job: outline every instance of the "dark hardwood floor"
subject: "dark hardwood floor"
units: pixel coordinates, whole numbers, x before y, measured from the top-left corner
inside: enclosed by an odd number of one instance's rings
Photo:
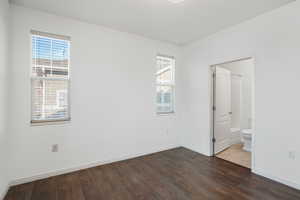
[[[300,191],[291,188],[262,177],[252,174],[250,170],[222,160],[217,158],[207,157],[184,148],[174,149],[141,157],[71,173],[13,187],[9,191],[5,200],[143,200],[217,200],[221,199],[232,200],[254,199],[261,200],[300,200]]]

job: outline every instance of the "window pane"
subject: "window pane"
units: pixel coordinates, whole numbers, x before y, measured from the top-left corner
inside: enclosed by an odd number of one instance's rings
[[[165,69],[164,71],[160,71],[158,75],[157,73],[157,83],[163,84],[164,83],[170,83],[172,79],[172,72],[170,68]]]
[[[156,71],[156,80],[157,88],[156,86],[157,94],[157,113],[167,113],[174,112],[174,91],[175,83],[174,78],[175,60],[174,58],[166,56],[157,56]]]
[[[68,77],[69,57],[69,41],[60,40],[54,39],[38,36],[33,35],[32,38],[32,75],[36,77]]]
[[[68,101],[68,80],[46,80],[40,79],[38,80],[32,80],[32,120],[54,120],[65,119],[69,118]]]
[[[54,40],[56,39],[52,40],[52,75],[53,77],[68,76],[68,72],[69,60],[68,61],[69,53],[69,48],[68,43],[67,41],[59,40]]]
[[[173,80],[173,71],[174,59],[166,57],[158,56],[157,57],[157,69],[156,73],[157,79],[156,78],[157,83],[171,83]]]
[[[165,113],[174,112],[173,107],[173,93],[174,91],[173,86],[157,86],[157,112],[160,113]]]

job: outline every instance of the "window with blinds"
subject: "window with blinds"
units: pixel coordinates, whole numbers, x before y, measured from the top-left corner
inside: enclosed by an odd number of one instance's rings
[[[31,116],[31,123],[35,123],[57,121],[65,121],[70,120],[69,88],[70,76],[69,70],[70,68],[70,39],[69,37],[35,31],[31,31],[32,58],[31,61],[31,97],[32,101]]]
[[[175,78],[175,58],[167,56],[158,55],[156,58],[156,105],[157,113],[159,114],[163,114],[174,113],[174,106]]]

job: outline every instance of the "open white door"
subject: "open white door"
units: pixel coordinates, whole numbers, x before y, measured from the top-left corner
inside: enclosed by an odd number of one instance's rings
[[[214,146],[215,154],[225,149],[230,146],[230,139],[231,117],[231,73],[230,71],[220,67],[216,67],[215,75],[215,89],[214,96],[215,101],[214,122],[214,135],[215,141]]]

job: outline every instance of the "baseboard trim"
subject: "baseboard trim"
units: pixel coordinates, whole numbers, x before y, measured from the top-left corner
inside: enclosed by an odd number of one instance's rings
[[[5,197],[10,187],[9,183],[8,185],[7,183],[5,188],[4,191],[3,190],[0,194],[0,200],[4,200]]]
[[[160,152],[180,147],[175,145],[167,148],[161,148],[157,150],[150,152],[131,155],[121,157],[109,160],[93,162],[85,164],[78,166],[62,169],[44,173],[35,175],[34,176],[21,178],[11,181],[9,185],[12,186],[18,185],[35,181],[51,177],[65,174],[77,171],[94,167],[98,166],[112,163],[126,160],[135,158]]]
[[[280,178],[277,177],[270,174],[266,173],[261,170],[257,170],[255,169],[251,171],[256,174],[272,180],[288,186],[298,190],[300,190],[300,185],[296,183]]]

